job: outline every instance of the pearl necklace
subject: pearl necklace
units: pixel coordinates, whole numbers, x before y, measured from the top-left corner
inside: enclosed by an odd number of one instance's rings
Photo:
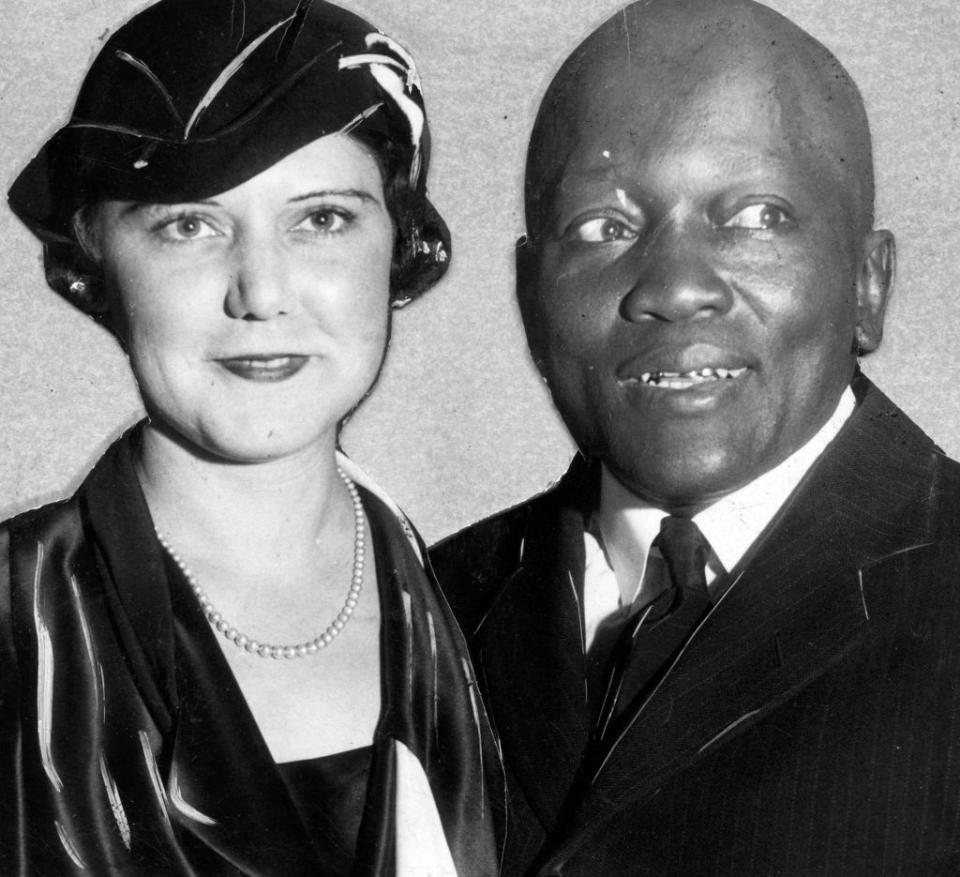
[[[323,633],[309,641],[294,645],[278,645],[263,643],[242,633],[228,623],[216,609],[200,586],[195,576],[171,546],[160,530],[155,528],[156,535],[160,543],[181,570],[197,599],[204,614],[211,625],[238,648],[261,657],[284,658],[290,659],[314,654],[332,643],[349,621],[357,604],[363,585],[365,530],[363,507],[355,484],[338,465],[337,472],[349,491],[352,501],[355,527],[353,564],[351,584],[343,607]]]

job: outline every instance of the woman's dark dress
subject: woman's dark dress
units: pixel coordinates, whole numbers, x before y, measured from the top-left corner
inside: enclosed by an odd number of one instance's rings
[[[372,753],[372,747],[364,747],[322,757],[278,764],[279,772],[300,815],[316,844],[320,846],[325,865],[331,874],[349,874],[351,864],[354,860],[368,782]]]
[[[135,430],[110,448],[73,498],[17,516],[0,529],[0,859],[2,874],[189,875],[266,875],[337,874],[344,869],[343,824],[339,816],[326,820],[303,794],[312,781],[294,766],[276,766],[188,585],[158,544],[131,461]],[[406,817],[398,813],[412,762],[425,775],[452,858],[460,876],[496,874],[496,835],[502,812],[502,783],[496,750],[478,698],[461,635],[395,515],[376,496],[360,488],[375,551],[382,619],[381,638],[383,705],[367,769],[359,760],[345,766],[351,791],[343,802],[362,800],[353,874],[396,874],[397,849]]]

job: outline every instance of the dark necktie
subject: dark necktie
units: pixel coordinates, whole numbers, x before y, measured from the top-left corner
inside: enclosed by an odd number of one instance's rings
[[[597,730],[599,738],[609,737],[616,719],[640,696],[649,692],[710,608],[710,597],[706,587],[705,568],[710,546],[695,523],[689,518],[667,516],[661,523],[660,533],[654,543],[664,558],[670,578],[662,592],[642,609],[623,633],[614,651],[608,683],[599,715]]]

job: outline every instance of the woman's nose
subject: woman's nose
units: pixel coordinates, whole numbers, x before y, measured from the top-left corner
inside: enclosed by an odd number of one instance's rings
[[[297,306],[297,297],[292,282],[286,256],[279,247],[268,242],[256,241],[238,245],[234,255],[229,286],[224,308],[231,318],[250,320],[268,320],[280,315],[290,313]]]
[[[639,252],[630,256],[633,261],[628,269],[632,272],[630,289],[621,302],[621,316],[631,322],[647,319],[676,322],[718,315],[727,312],[732,305],[732,291],[716,270],[716,254],[707,230],[690,229],[682,223],[667,223],[645,243],[640,242]]]

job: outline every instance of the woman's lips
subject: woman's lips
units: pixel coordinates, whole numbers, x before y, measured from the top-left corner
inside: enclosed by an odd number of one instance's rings
[[[271,355],[244,356],[218,359],[219,364],[232,374],[243,379],[258,382],[275,382],[285,380],[297,374],[308,362],[309,357],[304,355],[281,354]]]

